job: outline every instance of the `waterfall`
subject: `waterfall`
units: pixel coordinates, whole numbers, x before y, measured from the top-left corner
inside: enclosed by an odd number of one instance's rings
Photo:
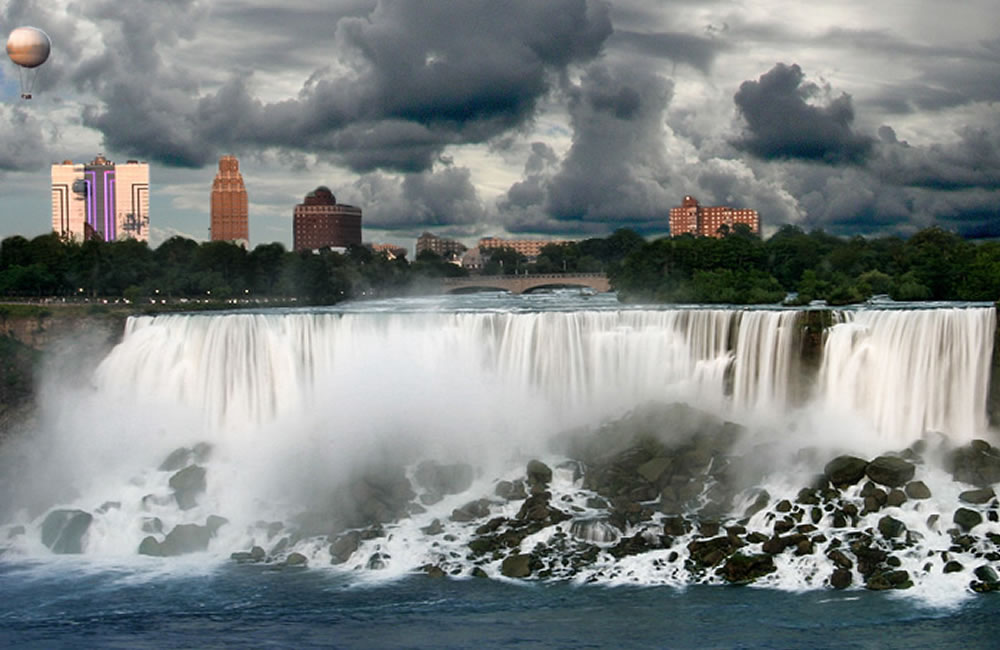
[[[820,373],[820,397],[828,406],[861,414],[884,437],[901,441],[925,431],[943,432],[957,439],[968,439],[986,430],[986,401],[995,328],[995,312],[992,308],[970,309],[949,308],[916,310],[876,310],[845,313],[847,320],[830,328]]]
[[[674,309],[659,310],[510,313],[308,313],[146,316],[130,318],[124,340],[97,369],[96,384],[109,402],[131,402],[151,397],[189,408],[205,417],[206,427],[245,431],[293,414],[318,410],[345,413],[359,405],[384,410],[403,404],[432,404],[434,410],[472,416],[456,403],[476,403],[481,408],[542,409],[558,422],[584,423],[615,414],[648,400],[684,400],[707,408],[731,411],[781,413],[803,402],[801,355],[801,310]],[[931,429],[964,438],[986,429],[985,408],[995,317],[992,308],[838,311],[823,344],[822,362],[811,399],[826,407],[859,415],[882,435],[906,440]]]

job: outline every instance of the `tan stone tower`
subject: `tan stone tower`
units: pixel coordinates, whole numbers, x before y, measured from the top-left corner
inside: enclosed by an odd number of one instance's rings
[[[229,241],[249,246],[248,205],[248,197],[239,168],[238,160],[234,156],[226,155],[219,159],[219,171],[214,179],[211,195],[211,240],[216,241]]]

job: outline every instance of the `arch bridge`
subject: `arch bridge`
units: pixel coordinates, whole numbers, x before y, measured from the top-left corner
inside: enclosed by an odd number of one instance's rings
[[[605,273],[578,273],[576,274],[535,274],[513,275],[471,276],[460,278],[443,278],[441,287],[445,293],[480,289],[485,290],[493,289],[510,291],[512,293],[519,294],[542,288],[553,288],[574,287],[589,288],[599,292],[611,291],[611,285]]]

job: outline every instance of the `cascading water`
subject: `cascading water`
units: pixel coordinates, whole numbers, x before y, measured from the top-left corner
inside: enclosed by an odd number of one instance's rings
[[[993,308],[837,311],[822,340],[820,368],[803,362],[807,311],[790,310],[677,309],[509,312],[503,311],[380,313],[307,312],[131,317],[123,338],[82,386],[59,385],[58,400],[44,413],[35,452],[22,452],[7,478],[12,500],[2,513],[7,522],[16,551],[35,555],[49,552],[38,540],[46,513],[54,507],[87,513],[94,520],[82,542],[85,555],[131,556],[151,536],[163,544],[166,531],[205,522],[217,515],[208,549],[220,555],[257,545],[274,547],[280,531],[299,527],[268,553],[300,551],[314,564],[328,564],[335,551],[310,514],[346,499],[343,486],[371,469],[403,462],[410,480],[418,460],[468,464],[472,468],[458,489],[422,493],[409,518],[385,517],[395,532],[379,541],[360,544],[371,566],[403,574],[447,553],[464,558],[472,531],[458,514],[472,495],[499,493],[498,479],[516,480],[530,456],[560,461],[551,444],[567,429],[592,429],[650,402],[680,402],[749,426],[750,445],[772,441],[757,428],[775,432],[787,447],[851,448],[849,437],[829,433],[828,423],[850,424],[874,452],[901,448],[935,430],[960,443],[984,434],[995,312]],[[605,546],[639,533],[636,522],[611,519],[573,471],[560,469],[550,488],[578,517],[565,525],[565,535]],[[176,470],[160,464],[172,451],[201,444],[211,453],[198,463],[206,469],[203,490],[193,505],[179,508]],[[643,569],[649,581],[684,582],[685,570],[672,560],[671,570]],[[778,571],[791,586],[813,585],[801,562]],[[515,499],[487,506],[491,516],[527,516]],[[760,486],[776,493],[792,489],[791,478],[771,473]],[[639,470],[652,482],[673,461],[652,459]],[[32,476],[41,464],[64,480],[41,488]],[[617,565],[590,574],[614,582],[627,573]],[[552,541],[544,530],[523,538],[521,548]],[[350,498],[382,488],[352,486]],[[688,495],[700,503],[710,500],[710,490]]]

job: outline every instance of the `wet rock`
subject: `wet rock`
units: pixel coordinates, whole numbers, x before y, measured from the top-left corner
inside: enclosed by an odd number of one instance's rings
[[[442,568],[436,565],[425,565],[423,569],[427,576],[431,578],[438,579],[444,578],[446,574]]]
[[[929,489],[923,481],[910,481],[905,488],[905,493],[908,498],[921,500],[930,498],[932,495]]]
[[[894,570],[877,573],[869,577],[866,583],[866,587],[870,590],[906,589],[913,586],[907,571],[903,570]]]
[[[727,558],[721,570],[721,576],[731,584],[747,584],[763,576],[776,571],[773,559],[770,555],[747,555],[737,552]]]
[[[432,494],[441,495],[459,494],[469,489],[474,479],[474,471],[470,465],[463,463],[444,465],[431,461],[424,461],[418,465],[414,475],[416,482]]]
[[[995,492],[991,487],[977,489],[964,491],[959,494],[959,500],[966,503],[979,505],[988,503],[990,501],[995,497]]]
[[[683,517],[675,516],[673,517],[665,517],[662,522],[664,533],[673,536],[681,536],[687,534],[691,529],[690,523],[686,521]]]
[[[305,567],[308,563],[307,559],[303,554],[296,552],[292,552],[287,556],[282,564],[286,567]]]
[[[190,465],[174,474],[169,481],[169,485],[174,491],[175,498],[180,509],[187,510],[196,506],[198,497],[206,490],[206,470],[198,465]]]
[[[254,545],[250,551],[233,552],[230,557],[233,560],[240,563],[256,563],[263,562],[266,557],[266,553],[262,547]]]
[[[850,570],[842,568],[837,568],[832,573],[830,579],[830,584],[834,589],[843,590],[850,586],[853,580],[853,576]]]
[[[642,554],[663,547],[663,540],[654,536],[639,532],[632,536],[624,538],[608,550],[611,555],[617,558]]]
[[[638,474],[651,484],[659,485],[662,478],[669,478],[669,471],[673,463],[672,458],[661,456],[654,458],[639,466],[637,470]]]
[[[865,460],[854,456],[844,455],[834,459],[827,464],[824,469],[824,474],[833,485],[840,488],[855,484],[864,477],[866,468],[869,463]]]
[[[339,536],[330,546],[329,551],[331,558],[331,564],[340,564],[348,561],[355,551],[359,548],[361,541],[361,533],[357,531],[350,531]]]
[[[521,578],[531,576],[531,556],[527,554],[515,554],[504,559],[501,565],[501,572],[503,576],[514,578]]]
[[[365,565],[368,570],[382,570],[386,568],[388,560],[390,559],[388,555],[378,552],[374,552],[369,558]]]
[[[524,481],[520,479],[512,482],[503,480],[498,482],[494,491],[495,495],[508,501],[519,500],[527,498]]]
[[[87,532],[93,519],[91,514],[81,510],[60,509],[51,511],[43,521],[41,529],[42,543],[54,553],[61,554],[77,554],[82,553],[84,536]]]
[[[787,500],[781,500],[775,507],[775,512],[786,513],[790,512],[792,508],[791,503]]]
[[[138,549],[138,554],[155,557],[162,557],[164,554],[159,541],[154,536],[146,536],[141,542]]]
[[[181,524],[176,526],[169,532],[160,546],[163,556],[174,556],[203,551],[207,549],[211,539],[215,532],[206,525],[188,524]]]
[[[451,520],[457,522],[468,522],[488,516],[490,511],[490,502],[486,499],[478,499],[478,500],[470,502],[454,510],[451,515]]]
[[[898,507],[904,504],[907,500],[906,494],[902,489],[894,488],[888,493],[886,501],[886,506],[893,507]]]
[[[946,462],[955,480],[981,487],[987,487],[1000,481],[1000,452],[984,440],[974,440],[970,444],[954,450],[949,456]]]
[[[430,536],[434,536],[438,535],[442,533],[444,529],[443,525],[440,520],[435,518],[428,526],[421,528],[421,531],[426,535]]]
[[[1000,582],[1000,578],[992,567],[988,565],[981,565],[974,570],[974,575],[983,582],[993,584]]]
[[[732,543],[728,536],[723,536],[705,540],[696,540],[689,543],[687,547],[692,560],[698,564],[704,567],[714,566],[718,564],[734,551]]]
[[[958,561],[951,560],[945,563],[943,567],[943,573],[947,574],[952,573],[960,572],[964,570],[964,566]]]
[[[874,482],[890,487],[901,487],[913,478],[915,471],[915,465],[905,460],[890,456],[880,456],[869,463],[864,473]]]
[[[955,512],[953,518],[953,522],[959,526],[964,531],[970,530],[982,522],[982,515],[977,511],[966,508],[958,508]]]
[[[121,502],[117,501],[106,501],[97,508],[96,512],[100,514],[104,514],[112,510],[117,510],[121,508]]]
[[[182,447],[171,452],[159,467],[159,471],[164,471],[173,472],[183,468],[190,464],[193,455],[192,450],[186,447]]]
[[[488,574],[480,567],[477,566],[472,569],[471,574],[473,577],[480,578],[489,578]]]
[[[798,492],[796,499],[796,503],[804,505],[820,505],[820,499],[819,490],[811,488],[803,488]]]
[[[527,463],[526,473],[528,485],[532,487],[540,486],[545,487],[552,481],[552,470],[544,463],[535,459],[533,459]]]
[[[838,549],[834,549],[827,553],[827,557],[839,568],[849,570],[853,568],[853,563],[843,552]]]
[[[897,537],[903,533],[906,529],[905,525],[900,521],[890,516],[883,516],[878,523],[878,530],[885,538],[890,539]]]

